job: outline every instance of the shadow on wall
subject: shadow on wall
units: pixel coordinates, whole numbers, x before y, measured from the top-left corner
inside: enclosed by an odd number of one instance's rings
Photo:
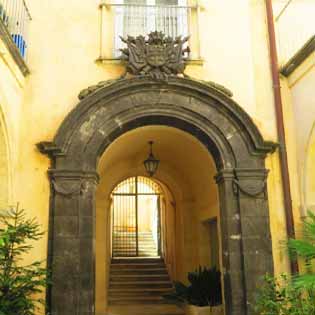
[[[314,122],[309,138],[309,139],[306,150],[305,172],[304,179],[304,198],[305,202],[304,207],[304,214],[306,214],[306,211],[309,210],[315,212],[315,181],[314,177],[315,171],[315,122]]]
[[[5,208],[8,207],[9,199],[9,184],[10,180],[9,173],[9,167],[8,140],[6,134],[5,122],[2,111],[1,110],[1,105],[0,108],[0,211]]]

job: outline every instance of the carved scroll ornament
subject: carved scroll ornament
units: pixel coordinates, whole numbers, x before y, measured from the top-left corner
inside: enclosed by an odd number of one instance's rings
[[[251,197],[256,197],[263,193],[265,198],[266,198],[267,192],[267,183],[266,179],[253,183],[243,183],[236,179],[234,179],[233,182],[233,190],[236,195],[239,191],[240,191],[246,195],[247,195]]]
[[[64,196],[66,196],[70,197],[74,195],[79,195],[83,193],[84,189],[84,182],[82,181],[74,181],[71,183],[68,182],[70,181],[58,182],[58,183],[54,180],[52,180],[52,184],[54,188],[55,192],[56,192]]]

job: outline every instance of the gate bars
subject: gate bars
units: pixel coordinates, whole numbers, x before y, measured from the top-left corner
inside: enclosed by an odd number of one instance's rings
[[[112,198],[113,202],[112,209],[112,257],[141,257],[156,256],[160,255],[161,248],[160,239],[160,199],[161,191],[160,186],[149,178],[136,176],[127,179],[116,186],[112,193]],[[144,231],[143,225],[147,226],[146,231]],[[141,231],[139,230],[140,225]]]

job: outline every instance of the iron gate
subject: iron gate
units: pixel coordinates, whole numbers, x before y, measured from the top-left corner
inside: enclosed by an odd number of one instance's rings
[[[112,257],[143,257],[160,256],[161,250],[160,207],[161,190],[159,185],[152,180],[146,177],[137,176],[126,179],[117,186],[112,193]]]

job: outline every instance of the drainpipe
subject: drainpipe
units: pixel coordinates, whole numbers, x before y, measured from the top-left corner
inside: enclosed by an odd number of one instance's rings
[[[272,0],[265,0],[267,17],[268,30],[271,68],[272,75],[276,116],[276,120],[278,136],[282,180],[286,222],[286,227],[288,238],[292,238],[295,236],[294,223],[291,194],[288,162],[286,146],[285,132],[283,116],[283,106],[281,96],[281,89],[280,85],[278,61],[277,53],[275,32],[273,12],[272,4]],[[298,273],[298,267],[296,262],[291,262],[291,273]]]

